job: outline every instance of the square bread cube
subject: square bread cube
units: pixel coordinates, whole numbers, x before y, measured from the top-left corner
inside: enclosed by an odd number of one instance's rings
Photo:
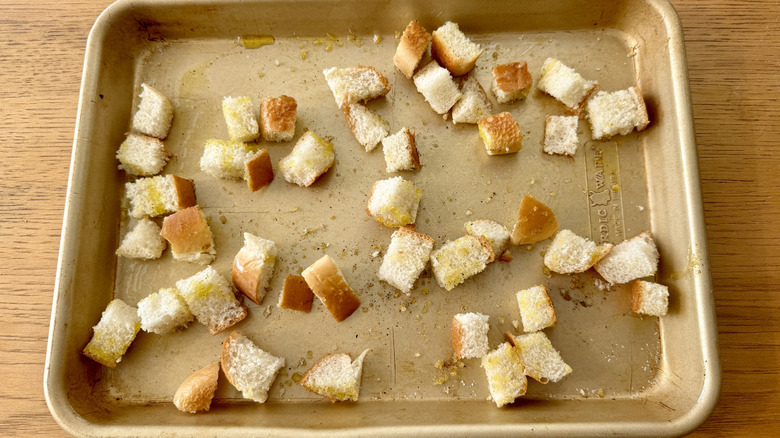
[[[514,347],[507,342],[503,342],[496,350],[492,351],[484,356],[481,361],[481,366],[485,370],[488,382],[491,397],[498,407],[511,403],[518,397],[525,395],[527,388],[527,380],[525,372],[525,367],[519,353],[518,349]]]
[[[518,219],[513,228],[511,240],[514,245],[526,245],[536,243],[553,236],[558,230],[558,222],[552,210],[547,206],[534,198],[529,194],[525,194],[521,201],[518,213]]]
[[[259,129],[257,120],[250,97],[246,96],[233,97],[227,96],[222,99],[222,109],[224,118],[227,126],[229,137],[233,142],[251,142],[258,138],[259,134]]]
[[[161,257],[163,252],[166,247],[166,242],[160,235],[161,229],[156,223],[147,218],[142,218],[137,223],[124,237],[119,247],[116,251],[117,255],[122,257],[146,260],[156,259]]]
[[[412,78],[417,89],[424,97],[434,111],[439,114],[445,115],[462,96],[455,81],[451,77],[450,72],[446,69],[440,66],[435,62],[430,62],[419,70]]]
[[[115,299],[109,303],[104,311],[98,324],[93,327],[93,335],[89,342],[83,350],[83,354],[106,367],[115,368],[140,330],[141,320],[135,307],[130,306],[120,299]]]
[[[604,257],[612,249],[613,245],[608,243],[597,245],[591,240],[578,236],[569,230],[564,229],[558,232],[546,253],[544,257],[544,263],[547,268],[554,272],[562,274],[568,274],[585,272],[587,270]]]
[[[205,269],[190,277],[176,282],[176,287],[192,313],[199,322],[207,326],[211,334],[215,335],[236,324],[245,318],[248,310],[237,300],[230,283],[211,266],[207,266]]]
[[[598,85],[597,81],[590,81],[585,79],[573,69],[567,66],[557,59],[549,58],[544,62],[540,76],[537,83],[537,87],[542,91],[550,95],[565,104],[570,110],[577,111],[592,93],[597,89]]]
[[[345,102],[341,108],[351,131],[354,137],[358,142],[368,152],[373,151],[379,143],[383,139],[389,134],[390,125],[379,116],[363,105],[358,103],[349,103]]]
[[[244,236],[244,245],[235,256],[232,271],[232,277],[233,283],[237,289],[256,304],[261,304],[272,276],[276,261],[278,249],[277,244],[273,241],[261,238],[245,231]]]
[[[476,124],[479,120],[492,114],[493,107],[481,85],[474,74],[469,74],[461,83],[460,87],[461,97],[452,108],[452,117],[453,123],[465,123]]]
[[[434,250],[431,254],[431,260],[433,272],[439,286],[449,291],[469,278],[483,271],[490,262],[495,259],[490,243],[482,236],[467,235],[446,243],[441,248]]]
[[[130,133],[120,146],[117,152],[116,156],[120,163],[119,168],[132,175],[145,176],[152,176],[161,172],[170,158],[171,154],[165,149],[162,141],[153,137]]]
[[[553,346],[546,334],[540,331],[514,337],[510,335],[512,342],[518,350],[526,369],[525,374],[544,384],[551,382],[558,382],[564,377],[572,372],[572,368],[564,362],[560,354]]]
[[[282,95],[279,97],[266,97],[261,101],[260,112],[260,129],[264,140],[275,142],[286,142],[292,140],[295,132],[295,126],[297,118],[297,103],[295,99],[289,96]]]
[[[267,149],[262,149],[251,156],[245,163],[245,167],[244,178],[247,182],[248,186],[252,192],[254,192],[270,184],[274,177],[274,173],[269,153],[268,153]]]
[[[204,145],[204,150],[200,160],[200,167],[202,171],[216,178],[229,179],[241,179],[245,177],[246,169],[246,163],[255,153],[251,147],[245,143],[238,141],[226,141],[215,139],[208,139]]]
[[[212,234],[206,217],[198,205],[196,205],[179,211],[165,218],[160,234],[170,243],[172,254],[175,260],[178,260],[202,264],[207,264],[214,260],[216,253]]]
[[[489,323],[489,316],[483,314],[470,312],[472,313],[456,314],[453,318],[451,328],[451,340],[456,356],[461,359],[475,358],[479,358],[488,353],[489,349],[488,339]]]
[[[404,127],[398,132],[392,135],[386,137],[382,140],[383,150],[386,166],[386,172],[390,173],[405,170],[415,170],[421,167],[414,134],[408,128]]]
[[[578,146],[579,140],[577,132],[579,116],[557,116],[551,115],[546,118],[543,151],[549,154],[556,154],[572,156],[575,155]]]
[[[134,218],[139,219],[145,216],[154,217],[175,212],[196,204],[196,198],[191,180],[181,178],[175,175],[165,175],[138,179],[134,182],[126,184],[126,196],[130,202],[128,214]]]
[[[637,314],[643,314],[653,316],[663,316],[667,314],[668,308],[668,300],[669,294],[668,287],[660,284],[641,280],[637,280],[633,283],[632,290],[632,298],[631,311]]]
[[[390,91],[391,87],[387,79],[376,68],[369,66],[352,66],[354,67],[340,68],[333,67],[323,71],[323,73],[336,101],[337,105],[340,109],[344,102],[352,103],[357,102],[366,101],[386,95]]]
[[[516,296],[521,315],[524,332],[528,333],[538,331],[548,327],[552,327],[557,324],[557,320],[553,304],[548,294],[547,288],[543,285],[537,285],[517,292]]]
[[[393,58],[394,65],[408,78],[411,79],[416,69],[425,53],[432,37],[417,21],[413,20],[406,27],[402,35]]]
[[[259,347],[248,338],[239,333],[234,331],[227,338],[223,343],[221,355],[221,364],[223,372],[230,383],[241,392],[243,397],[263,404],[268,398],[268,393],[279,371],[285,364],[285,359],[275,356]]]
[[[278,306],[287,309],[310,313],[313,302],[314,296],[313,292],[303,277],[290,274],[286,278],[284,283],[283,290],[279,298]]]
[[[341,322],[348,317],[360,306],[361,302],[347,283],[342,272],[333,260],[327,255],[325,255],[303,271],[302,274],[306,282],[316,296],[325,306],[337,322]]]
[[[186,303],[176,288],[164,288],[156,292],[149,295],[138,302],[138,315],[141,320],[141,327],[144,331],[161,335],[175,332],[177,330],[186,328],[193,321],[194,317]]]
[[[426,235],[414,231],[410,228],[401,227],[392,234],[391,241],[378,272],[379,278],[408,295],[417,279],[427,264],[434,245],[434,239]]]
[[[422,190],[415,188],[413,183],[399,176],[379,181],[374,183],[367,207],[367,213],[384,226],[395,228],[415,223],[420,200],[423,194]]]
[[[478,122],[479,133],[485,145],[487,153],[491,155],[514,153],[521,149],[523,136],[519,123],[515,121],[512,115],[508,112],[501,113],[482,118]]]
[[[597,140],[611,137],[615,135],[627,135],[636,128],[640,132],[649,124],[649,120],[644,100],[641,93],[637,87],[631,87],[627,89],[611,92],[600,91],[587,102],[587,112],[591,125],[592,137]]]
[[[139,106],[132,119],[132,130],[136,132],[163,140],[168,136],[174,114],[174,107],[172,101],[165,96],[159,91],[145,83],[141,83],[142,90],[139,96],[140,100]]]
[[[530,90],[533,80],[525,61],[521,61],[505,64],[497,65],[492,68],[493,81],[492,82],[492,90],[496,97],[499,103],[508,103],[525,98]]]
[[[279,163],[279,167],[286,181],[303,187],[307,187],[314,183],[321,175],[328,171],[335,161],[335,152],[332,144],[311,131],[307,131],[298,141],[290,154],[281,159]]]
[[[653,238],[650,232],[644,232],[634,237],[626,240],[617,245],[605,256],[594,265],[594,269],[610,284],[623,284],[639,278],[651,276],[656,273],[659,260],[659,254]]]
[[[487,219],[478,219],[464,224],[466,231],[469,235],[485,237],[490,244],[495,257],[499,257],[507,248],[509,242],[510,234],[507,228],[497,222]]]
[[[459,28],[458,24],[448,21],[433,32],[431,46],[431,55],[454,76],[461,76],[467,74],[473,69],[478,58],[483,51],[479,45],[471,41]]]

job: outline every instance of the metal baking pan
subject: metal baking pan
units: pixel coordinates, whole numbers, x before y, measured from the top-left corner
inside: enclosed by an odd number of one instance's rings
[[[68,432],[81,436],[198,435],[438,435],[679,435],[697,428],[713,409],[719,392],[720,370],[683,40],[677,14],[665,0],[500,2],[446,1],[267,1],[118,1],[97,19],[88,41],[62,235],[45,372],[45,394],[53,416]],[[211,412],[194,415],[179,413],[171,403],[173,392],[190,373],[217,359],[225,333],[212,337],[201,324],[167,337],[141,332],[116,370],[103,368],[80,354],[107,303],[116,296],[133,305],[147,295],[203,268],[171,259],[170,253],[151,263],[116,258],[114,251],[128,227],[122,201],[126,176],[116,168],[115,151],[127,132],[142,81],[151,84],[173,100],[177,111],[166,146],[175,155],[164,171],[193,179],[199,204],[209,216],[218,254],[213,266],[226,276],[246,230],[276,241],[281,248],[269,294],[261,306],[247,301],[250,316],[235,328],[287,362],[265,405],[246,401],[222,376]],[[561,227],[612,244],[652,229],[662,257],[657,280],[671,288],[670,313],[661,319],[631,316],[628,287],[600,290],[594,273],[568,276],[544,273],[541,255],[550,241],[511,249],[514,261],[492,263],[485,272],[447,293],[430,276],[420,279],[409,298],[378,280],[376,274],[392,232],[366,216],[364,209],[373,181],[387,177],[381,150],[368,154],[354,141],[321,74],[324,67],[374,65],[390,79],[392,92],[368,105],[390,123],[392,133],[407,125],[416,132],[423,169],[403,175],[424,190],[416,229],[435,238],[438,245],[464,234],[463,222],[485,216],[512,227],[522,195],[529,192],[556,211]],[[544,118],[550,114],[563,114],[564,106],[534,88],[523,103],[495,106],[495,111],[510,111],[524,130],[523,150],[508,156],[488,157],[473,125],[454,125],[435,114],[406,78],[392,66],[392,58],[401,31],[414,18],[430,31],[450,19],[485,48],[474,73],[485,88],[489,88],[491,65],[525,59],[536,80],[544,59],[555,56],[610,91],[638,84],[647,100],[651,123],[644,132],[591,142],[587,120],[580,123],[581,145],[573,159],[541,153]],[[241,182],[215,180],[199,170],[198,161],[206,138],[227,138],[219,103],[224,95],[277,96],[295,96],[299,106],[296,139],[306,128],[333,139],[337,164],[320,180],[308,189],[287,184],[279,174],[268,188],[252,194]],[[491,315],[490,342],[495,347],[519,318],[514,292],[541,282],[549,287],[560,324],[546,332],[574,372],[559,383],[529,383],[528,395],[501,410],[488,400],[487,382],[477,359],[452,364],[448,325],[455,312],[474,311]],[[298,272],[326,253],[335,259],[364,305],[351,317],[337,324],[318,302],[309,315],[275,307],[285,274]],[[332,404],[303,390],[295,381],[322,354],[339,351],[354,355],[368,348],[359,403]],[[241,44],[239,36],[272,35],[275,43],[252,49]],[[274,165],[291,149],[289,144],[267,144]]]

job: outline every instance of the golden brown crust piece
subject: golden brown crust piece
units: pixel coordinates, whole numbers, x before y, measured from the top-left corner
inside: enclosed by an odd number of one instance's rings
[[[413,168],[416,169],[421,169],[421,164],[420,164],[418,151],[416,147],[416,142],[414,133],[409,130],[403,131],[406,133],[408,141],[404,144],[406,145],[412,160]]]
[[[488,264],[494,261],[496,257],[495,253],[492,248],[492,246],[486,237],[479,235],[481,236],[475,236],[481,245],[489,254],[488,261],[487,259],[486,264]]]
[[[285,280],[283,290],[279,302],[279,307],[309,313],[311,309],[314,297],[313,292],[302,276],[288,275]]]
[[[496,87],[500,90],[506,93],[510,93],[530,88],[533,82],[532,76],[527,68],[527,63],[523,61],[506,64],[497,65],[492,68],[492,72]]]
[[[514,245],[531,244],[550,238],[558,231],[558,222],[552,210],[544,204],[536,200],[529,194],[525,194],[520,204],[517,221],[512,232],[511,240]]]
[[[267,141],[289,141],[293,138],[297,116],[297,103],[295,99],[289,96],[283,95],[277,98],[273,97],[266,97],[261,101],[260,118],[260,127],[263,139]]]
[[[204,217],[199,206],[196,205],[179,211],[169,216],[164,219],[160,235],[170,243],[173,252],[179,254],[185,254],[201,252],[205,252],[209,250],[212,243],[211,232],[207,222]]]
[[[643,119],[642,124],[636,127],[637,131],[641,131],[647,127],[649,123],[649,118],[647,113],[646,104],[643,98],[641,91],[638,86],[635,86],[630,88],[636,96],[640,105],[643,115]]]
[[[463,350],[464,347],[462,341],[464,337],[464,333],[463,328],[457,318],[453,317],[451,327],[451,340],[453,348],[457,357],[462,358],[465,353]]]
[[[178,198],[177,200],[179,209],[195,206],[196,204],[196,198],[192,181],[188,179],[182,178],[175,175],[171,175]]]
[[[633,282],[632,286],[632,290],[631,311],[636,314],[640,313],[643,306],[643,295],[642,291],[643,287],[641,282],[642,281],[638,279]]]
[[[219,362],[215,362],[195,372],[184,381],[177,390],[174,396],[173,401],[176,407],[183,412],[193,413],[203,410],[208,411],[217,387],[219,372]]]
[[[256,156],[246,162],[245,166],[247,183],[251,191],[254,192],[267,185],[274,179],[274,173],[271,161],[267,149],[262,149]]]
[[[410,22],[407,26],[402,36],[393,58],[394,65],[408,78],[411,79],[425,52],[432,37],[416,20]]]
[[[264,295],[258,298],[259,270],[250,268],[254,259],[243,259],[244,252],[239,251],[234,259],[232,267],[232,282],[239,291],[256,304],[260,304]]]
[[[478,126],[489,155],[495,155],[513,153],[521,150],[523,137],[521,129],[518,122],[514,120],[511,114],[507,112],[493,115],[482,118],[478,122]]]
[[[235,387],[237,387],[236,383],[229,372],[229,368],[231,365],[230,351],[232,350],[232,343],[241,335],[238,331],[233,331],[223,342],[220,358],[221,367],[225,376],[230,383]]]
[[[323,303],[337,322],[341,322],[348,317],[359,307],[361,302],[346,282],[339,269],[330,257],[326,255],[304,270],[302,274],[306,282],[313,292]]]

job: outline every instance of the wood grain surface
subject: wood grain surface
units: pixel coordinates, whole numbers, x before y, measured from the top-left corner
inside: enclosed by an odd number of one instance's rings
[[[780,423],[780,226],[780,44],[780,2],[771,0],[737,2],[721,0],[674,0],[684,26],[718,324],[723,380],[721,398],[712,416],[694,436],[774,436]],[[65,435],[48,411],[44,398],[42,381],[56,263],[86,37],[97,16],[109,4],[106,0],[0,1],[0,217],[0,387],[0,436]]]

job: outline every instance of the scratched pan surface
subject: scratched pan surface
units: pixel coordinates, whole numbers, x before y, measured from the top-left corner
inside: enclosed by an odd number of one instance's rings
[[[682,37],[675,11],[666,2],[503,2],[487,8],[472,2],[211,2],[117,2],[99,18],[89,38],[64,225],[45,378],[47,400],[54,416],[66,430],[78,435],[246,435],[320,433],[396,435],[429,434],[676,435],[690,430],[705,420],[717,398],[720,374]],[[122,199],[126,176],[116,168],[115,151],[127,131],[142,81],[151,84],[173,100],[177,112],[165,147],[175,155],[164,171],[194,180],[198,202],[209,217],[218,252],[213,266],[226,277],[246,231],[277,241],[280,253],[268,294],[260,306],[247,301],[250,316],[235,327],[269,352],[287,359],[265,405],[248,402],[222,377],[209,414],[183,415],[169,402],[178,385],[195,370],[217,360],[225,333],[211,337],[203,324],[166,337],[141,332],[116,369],[103,368],[80,355],[107,302],[116,297],[134,305],[145,296],[199,271],[203,266],[173,261],[168,250],[161,260],[142,262],[114,257],[114,250],[133,222],[126,217]],[[363,212],[373,182],[387,177],[381,148],[367,154],[353,139],[320,72],[326,67],[374,65],[390,79],[392,92],[368,104],[396,130],[409,126],[416,134],[423,169],[402,175],[424,191],[416,229],[435,238],[437,247],[464,234],[463,222],[484,217],[512,226],[522,194],[530,193],[553,209],[562,227],[601,242],[617,243],[648,229],[654,233],[662,256],[656,280],[670,286],[670,313],[662,319],[630,316],[630,291],[624,285],[603,291],[593,272],[570,276],[545,273],[541,257],[550,241],[510,249],[514,261],[492,263],[484,272],[447,293],[428,275],[418,281],[408,298],[379,280],[376,274],[392,233]],[[563,105],[534,88],[524,102],[493,107],[513,114],[524,131],[523,149],[515,155],[487,157],[474,125],[454,125],[435,114],[409,81],[393,67],[392,58],[400,33],[412,18],[431,30],[451,19],[485,49],[474,71],[482,86],[489,90],[492,64],[526,60],[536,82],[544,59],[554,56],[610,92],[638,84],[647,100],[651,123],[647,130],[606,141],[591,141],[587,119],[579,122],[580,145],[573,159],[541,153],[545,116],[564,113]],[[336,152],[336,165],[309,189],[287,184],[279,173],[269,187],[253,194],[239,181],[215,180],[197,166],[206,138],[227,138],[220,102],[225,95],[249,95],[257,107],[262,96],[292,95],[298,102],[297,138],[307,129],[332,139]],[[547,284],[560,322],[546,333],[574,372],[559,383],[530,382],[527,396],[500,410],[489,400],[484,373],[475,359],[453,364],[449,330],[452,315],[470,310],[490,315],[490,346],[497,346],[504,332],[518,333],[515,291],[537,284]],[[332,256],[363,303],[349,319],[337,324],[317,301],[309,315],[275,307],[285,275],[299,272],[324,254]],[[302,389],[296,381],[322,354],[341,351],[355,356],[368,347],[359,403],[332,404]],[[273,35],[275,43],[251,49],[239,43],[240,35]],[[268,149],[275,167],[294,143],[260,144]]]

